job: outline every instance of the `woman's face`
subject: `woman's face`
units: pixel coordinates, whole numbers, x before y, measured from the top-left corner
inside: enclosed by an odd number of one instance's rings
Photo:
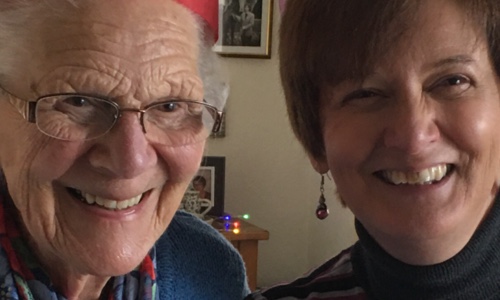
[[[177,147],[165,146],[149,142],[142,131],[138,114],[125,112],[109,133],[98,139],[82,142],[68,142],[49,138],[38,131],[35,125],[23,120],[19,114],[4,98],[0,100],[0,138],[2,142],[0,161],[8,182],[9,190],[20,213],[29,239],[37,254],[54,278],[68,272],[106,276],[126,273],[139,264],[170,222],[192,177],[198,169],[205,142]],[[37,28],[37,36],[32,39],[41,43],[32,47],[36,53],[31,57],[21,58],[31,63],[20,64],[17,73],[23,76],[9,79],[5,87],[20,98],[33,99],[46,94],[75,92],[96,94],[114,99],[121,107],[136,108],[170,97],[184,99],[202,100],[203,88],[197,69],[198,43],[194,19],[184,8],[172,1],[97,1],[79,16],[68,16],[67,21],[50,21]],[[119,202],[141,199],[139,203],[130,203],[131,207],[122,210],[108,209],[96,204],[90,206],[68,191],[68,187],[87,194]]]
[[[197,182],[193,182],[193,186],[196,191],[200,192],[204,190],[205,189],[205,185],[201,182],[199,181],[195,181]]]
[[[418,13],[416,21],[394,47],[377,61],[373,72],[360,82],[345,81],[337,86],[325,88],[322,92],[321,111],[326,158],[313,160],[317,170],[323,172],[330,170],[342,199],[371,234],[389,252],[403,243],[431,243],[437,239],[466,242],[470,237],[488,209],[497,190],[500,168],[500,112],[499,79],[492,66],[484,37],[480,36],[461,11],[450,1],[424,1]]]

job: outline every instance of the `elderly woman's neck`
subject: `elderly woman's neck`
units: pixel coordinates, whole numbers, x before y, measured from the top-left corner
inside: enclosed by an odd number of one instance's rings
[[[57,269],[52,268],[51,270],[47,270],[48,274],[52,281],[52,282],[58,293],[63,294],[68,300],[87,299],[108,299],[109,286],[107,285],[109,281],[110,277],[101,277],[89,275],[84,275],[72,272],[71,270]],[[54,266],[61,265],[61,262],[55,262]]]
[[[54,255],[50,252],[39,248],[29,237],[29,233],[20,221],[20,214],[11,201],[5,203],[6,208],[14,219],[22,232],[28,245],[33,252],[42,268],[47,274],[56,290],[60,294],[65,296],[68,300],[87,299],[108,299],[107,295],[108,293],[107,284],[111,276],[95,276],[81,273],[75,270],[68,268],[71,264],[66,263],[59,257]]]
[[[64,280],[65,287],[60,287],[56,286],[61,292],[68,300],[89,299],[99,300],[100,299],[106,299],[110,298],[107,296],[109,289],[107,283],[109,281],[109,277],[105,279],[92,276],[88,275],[72,280]]]

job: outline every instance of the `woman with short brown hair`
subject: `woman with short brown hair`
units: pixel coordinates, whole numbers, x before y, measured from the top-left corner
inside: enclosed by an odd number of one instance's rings
[[[383,0],[377,1],[349,0],[302,0],[288,2],[282,19],[280,41],[280,57],[281,75],[290,118],[294,132],[306,150],[316,171],[322,175],[330,171],[341,201],[353,212],[359,241],[323,265],[297,280],[257,292],[247,299],[427,299],[498,299],[500,294],[500,205],[499,201],[500,169],[500,3],[496,0]]]

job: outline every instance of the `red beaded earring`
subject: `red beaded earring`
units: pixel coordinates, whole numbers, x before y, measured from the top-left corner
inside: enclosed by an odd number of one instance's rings
[[[319,203],[316,210],[316,217],[321,220],[325,219],[329,215],[329,211],[327,206],[325,203],[326,201],[324,195],[324,176],[323,174],[321,175],[320,192]]]

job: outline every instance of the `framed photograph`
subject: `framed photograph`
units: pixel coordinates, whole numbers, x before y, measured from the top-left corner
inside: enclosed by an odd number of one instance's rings
[[[213,131],[210,135],[211,138],[221,138],[226,136],[226,117],[227,113],[224,109],[224,113],[222,117],[221,126],[218,132],[217,133],[213,133]]]
[[[219,38],[216,44],[214,45],[213,50],[223,56],[236,57],[263,58],[270,58],[272,25],[272,16],[273,0],[219,0]]]
[[[199,216],[199,217],[204,218],[210,216],[221,217],[224,213],[224,196],[225,174],[225,157],[213,156],[205,156],[202,160],[201,165],[197,173],[194,177],[190,185],[183,198],[180,208]]]

